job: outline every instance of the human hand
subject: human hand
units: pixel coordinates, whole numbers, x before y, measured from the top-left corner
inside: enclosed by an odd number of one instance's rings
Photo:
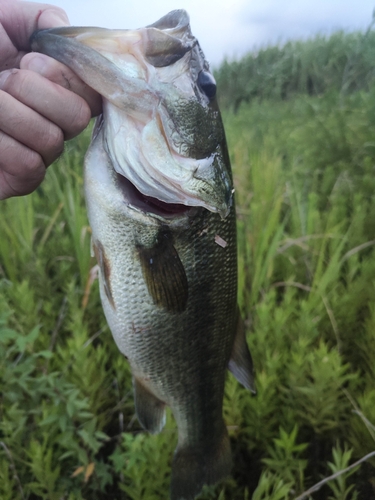
[[[101,113],[101,98],[97,93],[85,84],[69,68],[49,57],[38,53],[28,53],[30,49],[29,39],[34,30],[67,25],[69,22],[64,10],[51,5],[13,0],[0,0],[0,199],[27,194],[36,189],[44,178],[46,169],[63,151],[64,141],[78,135],[87,125],[91,117]]]

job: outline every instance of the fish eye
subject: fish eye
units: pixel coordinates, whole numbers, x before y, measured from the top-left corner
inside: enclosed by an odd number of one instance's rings
[[[198,75],[198,84],[200,88],[210,100],[214,98],[216,94],[216,82],[212,74],[206,71],[201,71]]]

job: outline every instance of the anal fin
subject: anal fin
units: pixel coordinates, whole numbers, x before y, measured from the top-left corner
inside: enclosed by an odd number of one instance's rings
[[[155,396],[138,380],[134,376],[133,380],[134,396],[135,406],[137,417],[142,427],[151,433],[155,434],[161,431],[165,424],[165,404]]]
[[[235,337],[230,360],[228,366],[228,368],[240,383],[246,388],[255,393],[256,393],[252,358],[246,341],[245,330],[244,323],[238,310],[237,323],[237,329]]]

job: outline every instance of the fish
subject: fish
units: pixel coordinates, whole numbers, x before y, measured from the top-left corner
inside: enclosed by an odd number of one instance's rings
[[[44,53],[67,65],[87,84],[103,96],[103,113],[96,121],[84,164],[84,187],[89,220],[92,230],[92,248],[99,266],[100,295],[105,316],[118,348],[128,360],[132,371],[135,411],[141,426],[151,433],[160,433],[165,423],[165,409],[169,406],[177,425],[178,440],[172,463],[170,500],[193,500],[205,486],[214,484],[229,475],[232,465],[230,443],[222,409],[227,367],[245,388],[255,392],[253,365],[237,303],[237,266],[236,221],[233,180],[224,129],[216,97],[216,82],[197,39],[192,34],[189,17],[185,10],[174,10],[151,25],[135,30],[112,30],[88,27],[62,27],[37,31],[31,37],[32,50]]]

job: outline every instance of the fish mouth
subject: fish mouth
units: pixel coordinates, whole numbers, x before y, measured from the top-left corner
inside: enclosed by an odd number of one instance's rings
[[[224,157],[225,138],[218,110],[199,86],[198,77],[202,70],[209,71],[196,39],[191,34],[188,16],[184,10],[172,12],[152,25],[138,30],[108,30],[101,28],[60,27],[35,32],[31,38],[32,49],[46,54],[69,66],[87,84],[103,96],[103,121],[104,147],[116,172],[127,180],[117,183],[124,187],[125,199],[128,191],[136,208],[156,215],[181,214],[195,207],[201,207],[226,218],[233,204],[232,187],[229,159]]]
[[[185,215],[194,210],[194,207],[176,203],[167,203],[153,197],[145,195],[138,190],[135,185],[130,182],[126,177],[116,172],[116,183],[124,198],[125,203],[131,208],[143,212],[143,213],[155,215],[163,218],[170,219],[179,217]]]

